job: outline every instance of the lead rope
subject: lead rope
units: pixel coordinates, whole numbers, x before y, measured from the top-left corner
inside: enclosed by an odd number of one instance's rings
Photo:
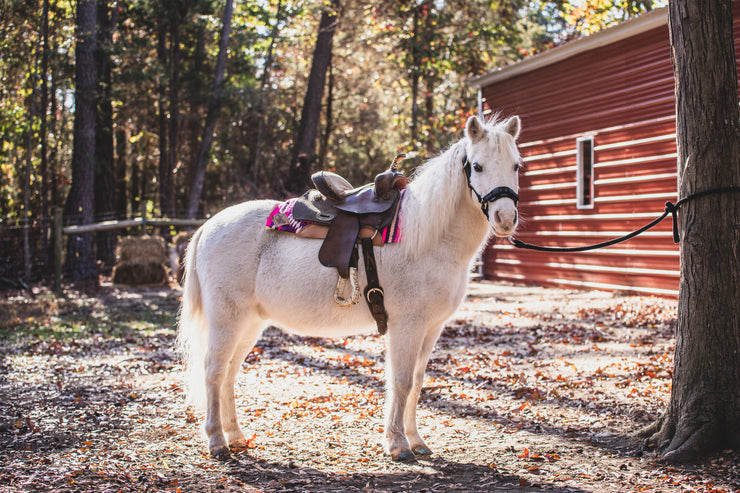
[[[695,193],[688,196],[674,204],[668,200],[665,204],[665,211],[662,215],[646,225],[626,235],[600,243],[586,246],[576,247],[553,247],[534,245],[526,243],[513,237],[509,237],[509,241],[517,248],[527,249],[546,252],[580,252],[602,248],[626,241],[650,229],[661,222],[670,214],[672,218],[673,239],[675,243],[679,243],[680,239],[678,229],[678,219],[677,214],[680,206],[688,202],[708,195],[735,192],[740,192],[740,187],[735,186],[712,189]]]

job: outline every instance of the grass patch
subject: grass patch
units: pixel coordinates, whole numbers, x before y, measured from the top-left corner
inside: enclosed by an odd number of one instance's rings
[[[43,341],[51,342],[56,341],[63,342],[95,338],[100,339],[151,336],[162,330],[175,331],[177,319],[178,297],[176,292],[163,288],[158,292],[159,296],[154,301],[126,288],[104,287],[92,296],[69,290],[58,296],[47,292],[31,297],[25,292],[10,293],[0,301],[0,339],[7,343],[20,344]]]

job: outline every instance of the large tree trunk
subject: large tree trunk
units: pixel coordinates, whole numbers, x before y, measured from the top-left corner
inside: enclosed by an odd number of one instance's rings
[[[50,5],[49,0],[43,0],[42,9],[41,39],[43,44],[41,59],[41,100],[39,137],[41,149],[40,163],[41,185],[41,216],[45,218],[50,217],[49,202],[49,186],[48,141],[47,116],[49,108],[49,87],[48,83],[49,75],[49,15]],[[48,238],[47,230],[48,226],[44,223],[44,232],[42,236],[42,250],[44,254],[44,265],[46,270],[51,265],[54,257]]]
[[[169,133],[166,172],[161,177],[161,213],[166,217],[173,217],[175,213],[175,184],[174,175],[178,159],[179,110],[180,66],[180,42],[181,14],[177,12],[170,16],[170,59],[171,65],[169,91]]]
[[[198,212],[201,195],[205,180],[205,173],[212,143],[216,120],[221,103],[222,96],[221,92],[225,74],[225,67],[229,41],[233,8],[233,0],[226,0],[223,16],[222,28],[214,80],[213,93],[210,99],[201,141],[201,145],[193,175],[193,180],[186,214],[187,218],[195,218]]]
[[[675,363],[670,404],[664,416],[645,431],[650,446],[657,447],[667,461],[676,462],[690,461],[727,448],[740,449],[740,288],[740,230],[737,222],[740,215],[740,192],[731,192],[701,197],[682,204],[679,216],[679,228],[681,236],[681,271]],[[670,27],[676,85],[676,114],[680,197],[717,188],[740,185],[740,114],[738,110],[737,79],[734,50],[731,0],[676,0],[670,2]]]
[[[128,197],[127,188],[127,164],[129,161],[129,141],[128,123],[118,122],[115,133],[115,144],[116,154],[115,159],[116,163],[115,168],[115,186],[116,190],[115,197],[115,207],[117,218],[125,218],[127,215]]]
[[[129,184],[129,203],[132,214],[137,214],[140,210],[141,203],[144,199],[145,187],[145,181],[146,179],[144,166],[139,158],[140,154],[139,149],[139,144],[131,146],[131,150],[129,160],[131,168],[131,172]]]
[[[42,217],[49,217],[48,195],[49,185],[48,160],[48,148],[47,115],[49,103],[48,75],[49,69],[49,8],[50,10],[49,0],[43,0],[42,7],[42,17],[41,36],[43,45],[43,49],[41,59],[41,90],[40,131],[41,154],[40,159],[41,189],[41,213]],[[47,251],[46,238],[44,234],[44,251]]]
[[[163,210],[166,206],[164,197],[167,195],[167,185],[171,171],[169,168],[168,147],[167,143],[168,139],[167,87],[165,74],[168,72],[167,68],[169,65],[166,46],[167,46],[167,11],[163,9],[159,14],[157,30],[157,57],[162,71],[158,83],[157,106],[158,116],[158,146],[159,152],[158,171],[157,175],[159,187],[159,198],[160,208]],[[139,201],[145,201],[144,193],[145,183],[142,179],[140,190]]]
[[[48,157],[48,171],[50,179],[50,208],[56,208],[63,204],[58,185],[57,162],[57,156],[60,154],[61,140],[57,138],[54,145],[49,148]],[[55,116],[48,120],[49,134],[53,135],[57,135],[58,129],[63,128],[66,120],[67,111],[63,111],[59,119],[56,118],[58,108],[57,87],[57,80],[53,70],[49,72],[50,85],[49,89],[50,101],[49,114]],[[53,53],[56,48],[56,44],[52,40],[51,50]],[[54,255],[50,249],[50,256]]]
[[[190,164],[178,172],[180,184],[192,184],[193,175],[197,165],[197,161],[200,150],[200,138],[202,134],[203,122],[201,115],[205,107],[205,92],[210,89],[205,82],[205,77],[196,77],[188,84],[190,108],[185,117],[188,131],[188,159]],[[197,41],[193,55],[193,74],[203,74],[206,55],[206,27],[202,24],[198,24],[196,37]],[[187,201],[189,197],[180,195],[177,202]]]
[[[424,4],[414,7],[413,16],[413,21],[411,55],[411,65],[410,69],[411,77],[411,119],[410,124],[411,140],[413,146],[418,139],[418,112],[419,87],[421,74],[420,63],[419,42],[420,11]]]
[[[109,9],[108,0],[97,0],[98,28],[98,41],[95,53],[97,72],[97,102],[95,152],[95,184],[94,188],[95,216],[97,220],[115,220],[115,180],[113,138],[112,77],[111,56],[116,17],[114,9]],[[96,259],[101,261],[106,271],[110,271],[115,263],[116,234],[112,231],[96,232]]]
[[[322,13],[319,25],[319,30],[315,46],[299,127],[294,145],[291,162],[291,170],[285,185],[287,190],[294,193],[299,193],[305,190],[308,186],[315,154],[317,135],[322,103],[326,81],[326,74],[330,63],[333,37],[336,29],[337,10],[339,6],[339,0],[332,0],[330,4]]]
[[[324,168],[329,146],[331,134],[333,131],[334,117],[333,113],[334,93],[334,73],[332,63],[330,58],[326,106],[325,115],[325,123],[319,145],[318,165],[320,170]]]
[[[261,164],[261,153],[262,143],[264,136],[264,128],[266,124],[266,118],[269,105],[269,95],[267,91],[267,87],[270,77],[273,61],[273,55],[275,46],[279,32],[283,14],[282,5],[282,0],[278,0],[276,18],[270,36],[270,41],[267,54],[264,65],[260,83],[260,87],[258,107],[258,124],[251,166],[251,171],[252,181],[255,187],[259,179],[259,172]]]
[[[96,110],[95,105],[96,80],[95,51],[97,35],[97,13],[96,0],[78,0],[76,18],[75,97],[74,139],[72,161],[72,182],[65,206],[65,214],[70,224],[84,224],[93,222],[94,210],[94,171]],[[64,270],[67,277],[73,280],[82,280],[97,279],[93,241],[93,235],[89,233],[81,235],[69,235],[67,253]]]
[[[36,64],[29,79],[31,85],[30,94],[27,100],[28,106],[29,123],[26,138],[25,168],[23,175],[23,233],[24,267],[24,279],[27,284],[31,282],[31,261],[29,229],[32,212],[30,204],[31,184],[32,169],[33,139],[34,132],[32,123],[36,114],[36,81],[38,77],[38,65]]]

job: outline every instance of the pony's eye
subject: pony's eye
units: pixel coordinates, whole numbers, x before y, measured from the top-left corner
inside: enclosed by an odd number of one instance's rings
[[[516,164],[515,162],[514,168],[515,172],[517,172],[522,168],[522,164],[518,162]]]
[[[473,168],[476,172],[480,172],[483,170],[482,166],[478,163],[473,163]]]

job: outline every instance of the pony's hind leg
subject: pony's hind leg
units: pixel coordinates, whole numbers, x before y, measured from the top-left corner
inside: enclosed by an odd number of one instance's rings
[[[206,413],[205,430],[209,443],[209,450],[212,456],[221,458],[228,457],[230,453],[224,427],[225,420],[229,431],[233,434],[238,427],[236,420],[234,392],[233,384],[241,362],[242,357],[235,365],[234,360],[239,358],[237,353],[242,353],[248,344],[241,344],[244,335],[238,323],[217,320],[221,323],[210,323],[208,346],[205,359],[206,397]]]
[[[247,447],[247,440],[238,423],[235,396],[235,383],[241,369],[243,361],[253,348],[263,329],[263,322],[253,322],[245,325],[242,332],[242,338],[238,345],[230,362],[224,384],[222,396],[222,412],[224,431],[228,440],[228,444],[231,449],[243,449]]]

